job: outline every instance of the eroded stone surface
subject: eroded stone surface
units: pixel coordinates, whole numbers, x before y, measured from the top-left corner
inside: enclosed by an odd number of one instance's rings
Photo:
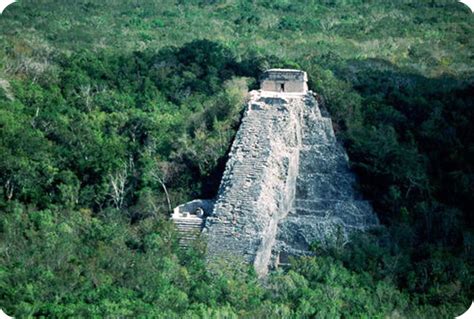
[[[377,218],[368,202],[361,199],[360,195],[355,190],[355,177],[349,168],[347,155],[342,147],[335,138],[331,120],[322,116],[317,104],[314,100],[309,99],[303,111],[301,120],[302,144],[300,150],[300,159],[298,177],[296,183],[296,195],[291,210],[284,219],[280,220],[276,243],[273,248],[276,263],[285,262],[286,256],[296,256],[308,254],[311,243],[318,242],[325,245],[334,243],[339,240],[346,241],[349,233],[355,230],[364,230],[379,223]]]
[[[326,245],[346,240],[353,230],[364,230],[379,223],[369,203],[361,199],[354,189],[355,177],[349,169],[347,155],[335,138],[330,118],[323,116],[311,92],[306,90],[307,73],[297,70],[287,70],[271,69],[263,74],[261,86],[263,90],[249,92],[250,97],[241,125],[234,140],[216,200],[212,210],[205,219],[203,231],[207,240],[208,259],[225,258],[253,263],[257,272],[262,276],[271,268],[287,262],[289,256],[298,256],[310,254],[310,245],[316,242]],[[174,218],[182,232],[187,236],[188,220],[182,220],[178,215]],[[180,207],[195,209],[194,201]]]
[[[348,166],[348,159],[343,149],[336,141],[330,119],[322,116],[317,104],[311,93],[299,94],[290,94],[261,91],[253,91],[240,127],[232,147],[213,212],[205,221],[205,230],[208,242],[208,254],[211,258],[237,256],[254,265],[259,275],[264,275],[272,264],[277,264],[290,255],[308,255],[310,246],[315,240],[326,244],[339,236],[346,238],[351,231],[357,229],[363,230],[378,223],[369,204],[359,198],[353,187],[355,179]]]

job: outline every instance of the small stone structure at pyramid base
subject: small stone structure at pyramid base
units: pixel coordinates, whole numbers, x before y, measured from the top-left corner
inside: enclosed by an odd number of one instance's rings
[[[203,200],[197,199],[178,206],[174,208],[171,218],[175,224],[180,236],[180,245],[183,247],[187,247],[191,245],[193,241],[197,239],[201,233],[204,225],[205,218],[212,213],[214,205],[214,200]]]
[[[244,116],[232,146],[216,199],[210,211],[204,215],[202,226],[209,260],[220,258],[238,259],[253,264],[259,275],[265,275],[268,270],[281,264],[286,264],[289,256],[311,255],[310,247],[313,242],[329,244],[341,238],[345,241],[353,231],[367,229],[378,224],[377,218],[368,202],[361,199],[354,188],[355,178],[349,168],[347,155],[335,138],[330,118],[322,116],[312,92],[307,90],[305,71],[272,69],[262,75],[262,90],[250,92]]]

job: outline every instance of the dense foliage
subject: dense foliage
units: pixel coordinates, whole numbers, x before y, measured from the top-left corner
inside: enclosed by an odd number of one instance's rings
[[[15,317],[103,317],[224,318],[384,317],[443,318],[461,314],[474,298],[474,241],[473,234],[474,180],[473,31],[472,14],[455,0],[383,1],[192,0],[180,1],[24,1],[10,5],[0,19],[0,307]],[[308,71],[312,89],[318,93],[321,107],[330,114],[339,137],[346,147],[363,193],[371,200],[384,226],[367,234],[359,234],[347,245],[328,248],[314,244],[316,256],[294,260],[289,269],[280,269],[261,282],[249,268],[241,263],[205,265],[203,242],[184,252],[177,247],[177,235],[168,220],[170,207],[195,197],[209,198],[215,195],[233,136],[238,126],[246,91],[256,86],[259,73],[269,67],[297,67]]]

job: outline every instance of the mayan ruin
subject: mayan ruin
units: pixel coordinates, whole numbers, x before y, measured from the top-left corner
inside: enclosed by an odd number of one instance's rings
[[[261,90],[249,92],[250,99],[230,152],[226,167],[215,202],[204,201],[206,214],[197,217],[195,201],[180,206],[186,216],[176,211],[173,218],[182,232],[186,233],[186,225],[200,225],[194,231],[201,229],[206,241],[209,258],[238,258],[253,265],[259,275],[265,275],[269,269],[288,262],[288,257],[308,254],[312,243],[330,244],[336,240],[346,240],[352,230],[364,230],[379,223],[368,201],[363,200],[354,189],[355,177],[350,171],[346,153],[335,137],[331,119],[322,115],[312,92],[308,91],[306,71],[284,69],[270,69],[261,76]],[[186,239],[195,237],[185,234]]]

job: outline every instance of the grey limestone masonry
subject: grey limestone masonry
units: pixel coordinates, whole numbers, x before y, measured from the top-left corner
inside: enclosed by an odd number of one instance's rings
[[[346,240],[353,230],[364,230],[379,223],[368,201],[361,200],[354,188],[355,178],[349,169],[347,155],[335,138],[330,118],[322,116],[312,92],[307,91],[305,71],[273,69],[266,72],[262,78],[261,90],[250,92],[243,119],[232,146],[218,193],[211,212],[204,217],[203,234],[207,242],[208,260],[218,259],[241,260],[253,264],[258,274],[264,276],[270,268],[286,263],[289,256],[298,256],[310,254],[310,245],[316,241],[324,245]],[[285,86],[285,91],[274,91],[278,86],[269,84],[282,82]]]
[[[201,200],[197,199],[178,206],[174,208],[171,218],[175,224],[178,232],[180,235],[180,246],[187,247],[191,245],[199,236],[203,227],[205,217],[213,211],[214,204],[214,200]]]
[[[307,86],[307,76],[306,72],[298,70],[286,69],[271,69],[264,72],[260,79],[262,91],[273,92],[300,93],[306,93],[308,89]]]

